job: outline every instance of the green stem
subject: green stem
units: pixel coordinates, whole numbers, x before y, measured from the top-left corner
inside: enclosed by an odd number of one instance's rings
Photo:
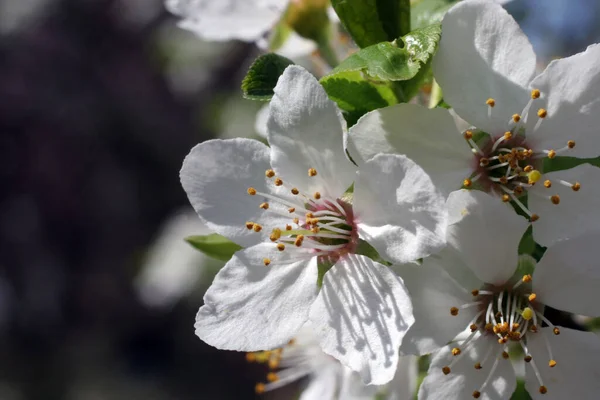
[[[434,80],[432,86],[431,93],[429,101],[429,109],[434,108],[439,104],[443,97],[443,94],[441,88],[437,83],[438,82]]]
[[[331,44],[331,34],[327,32],[327,33],[324,32],[321,36],[316,42],[318,47],[319,53],[321,57],[331,68],[335,68],[339,64],[339,60],[336,54],[334,49]]]

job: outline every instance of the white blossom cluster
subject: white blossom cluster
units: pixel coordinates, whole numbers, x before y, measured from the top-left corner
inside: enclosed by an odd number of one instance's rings
[[[470,127],[460,132],[450,110],[403,103],[369,112],[348,129],[339,109],[313,75],[298,65],[288,67],[278,81],[268,111],[266,130],[268,145],[252,139],[209,140],[194,147],[183,163],[180,180],[194,209],[208,228],[243,247],[221,270],[206,293],[195,323],[196,334],[205,342],[220,349],[248,352],[249,361],[267,363],[273,372],[256,388],[259,393],[307,376],[311,379],[300,399],[412,399],[416,384],[415,356],[432,355],[429,370],[418,391],[418,399],[509,399],[517,386],[514,364],[525,361],[525,387],[533,399],[597,399],[600,392],[600,339],[594,334],[555,325],[546,311],[551,309],[598,318],[600,311],[600,169],[587,163],[553,173],[543,166],[558,155],[585,158],[600,156],[600,45],[570,57],[552,61],[544,71],[536,75],[536,57],[529,42],[512,17],[497,3],[481,0],[466,0],[453,7],[443,18],[441,40],[433,61],[433,72],[447,102]],[[227,5],[253,18],[244,27],[243,38],[254,41],[272,25],[288,1],[263,1],[270,22],[259,24],[259,9],[224,0],[215,10]],[[526,231],[545,251],[539,260],[518,251]],[[184,20],[187,25],[211,27],[206,35],[217,35],[218,27],[208,13]],[[172,8],[177,9],[184,2],[170,1]]]

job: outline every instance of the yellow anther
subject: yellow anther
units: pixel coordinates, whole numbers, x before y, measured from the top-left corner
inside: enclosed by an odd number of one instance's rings
[[[274,184],[277,186],[282,186],[283,184],[283,180],[281,178],[277,178],[274,180]]]
[[[314,226],[311,230],[311,232],[316,234],[320,232],[320,228],[318,226]]]
[[[264,265],[266,266],[270,265],[271,261],[269,258],[264,258],[263,261]]]
[[[264,203],[261,203],[259,207],[262,209],[267,210],[269,208],[269,204],[266,202],[262,202]]]
[[[466,131],[465,131],[463,135],[466,140],[468,140],[472,139],[473,135],[472,131],[468,130]]]
[[[532,281],[532,275],[528,274],[527,274],[523,276],[522,280],[524,283],[528,283]]]
[[[453,356],[457,356],[461,354],[461,352],[460,348],[456,347],[451,350]]]
[[[470,328],[471,332],[475,332],[478,328],[476,324],[471,324],[469,328]]]
[[[313,197],[317,200],[319,200],[321,198],[321,194],[319,192],[315,192]]]
[[[479,294],[479,290],[477,289],[475,289],[471,291],[471,294],[474,296],[478,296]]]
[[[532,356],[531,355],[527,355],[524,357],[524,361],[528,363],[532,360]]]
[[[486,323],[484,327],[485,330],[489,332],[493,331],[493,325],[490,323]]]
[[[275,382],[279,380],[279,378],[277,374],[273,372],[269,372],[267,375],[267,381],[271,382]]]
[[[555,205],[558,205],[560,202],[560,196],[558,195],[554,195],[550,197],[551,202]]]
[[[254,226],[254,222],[248,221],[245,224],[245,225],[248,230],[252,230]]]
[[[255,390],[256,394],[263,394],[265,391],[265,384],[263,383],[257,383],[255,386]]]
[[[293,188],[292,187],[291,192],[293,195],[297,195],[299,194],[299,190],[297,188]]]
[[[257,191],[252,187],[251,187],[247,189],[247,192],[248,194],[253,196],[256,195]]]
[[[519,122],[521,118],[522,117],[518,114],[513,114],[512,119],[515,123]]]
[[[498,319],[502,318],[503,314],[502,316],[502,312],[498,311],[495,315],[496,319]]]
[[[547,156],[550,159],[552,159],[556,157],[556,151],[551,149],[551,150],[548,151]]]
[[[268,361],[268,365],[271,370],[276,369],[278,368],[280,363],[279,359],[277,359],[273,358]]]
[[[506,132],[505,132],[503,136],[504,138],[504,140],[510,140],[512,137],[512,133],[508,131]]]
[[[267,171],[266,169],[265,175],[266,177],[271,178],[274,176],[275,176],[275,174],[274,170],[270,169],[268,169]]]
[[[292,226],[290,225],[286,225],[285,229],[287,230],[285,231],[288,231],[292,230]]]
[[[559,335],[560,333],[560,329],[558,327],[554,327],[553,329],[553,333],[556,335]]]
[[[292,221],[294,222],[292,223],[299,224],[299,218],[294,218]]]
[[[529,303],[530,302],[532,302],[536,300],[537,296],[535,293],[533,293],[528,296]]]
[[[579,191],[581,187],[581,184],[579,182],[575,182],[571,187],[573,191]]]
[[[533,171],[533,166],[529,165],[528,165],[523,168],[524,173],[525,172],[528,173]]]
[[[308,176],[313,177],[317,175],[317,170],[313,168],[309,168],[311,169],[308,169]]]
[[[531,327],[529,328],[531,332],[535,333],[538,332],[538,327],[535,325],[531,325],[533,326],[529,326]]]
[[[473,398],[474,398],[478,399],[481,395],[481,393],[477,390],[475,390],[475,392],[474,390],[472,394]]]
[[[445,365],[442,369],[442,372],[445,374],[443,375],[448,375],[451,371],[450,367],[446,366]]]
[[[482,369],[481,363],[480,362],[476,362],[478,363],[475,363],[474,368],[478,370]]]
[[[537,89],[533,89],[531,92],[531,98],[533,99],[537,99],[539,98],[541,94],[539,90]]]
[[[460,310],[456,307],[451,307],[450,312],[451,315],[454,316],[458,315],[459,311]]]
[[[545,180],[544,182],[544,186],[545,188],[549,188],[553,185],[552,184],[550,180]]]
[[[489,165],[489,159],[484,157],[480,158],[479,162],[480,166],[486,167],[485,166]]]
[[[296,209],[293,207],[289,208],[288,207],[288,212],[290,213],[294,213]]]
[[[502,176],[499,180],[500,183],[504,185],[506,185],[508,182],[508,178],[506,176]]]
[[[547,115],[547,110],[546,110],[542,108],[540,108],[537,113],[538,117],[541,118],[545,118]]]
[[[305,214],[305,218],[308,219],[314,218],[314,214],[310,212],[308,212]]]
[[[469,180],[468,178],[463,180],[463,186],[467,188],[471,187],[472,186],[472,182],[470,178]]]
[[[246,361],[250,363],[257,361],[256,360],[256,354],[254,353],[246,353]]]
[[[547,393],[547,389],[546,386],[542,385],[539,388],[540,395],[541,394],[545,394]]]
[[[505,202],[509,202],[510,200],[510,196],[507,194],[503,194],[502,197],[502,201]]]
[[[509,354],[505,351],[502,352],[502,356],[504,359],[508,359],[509,358]]]
[[[498,341],[499,344],[505,344],[507,342],[507,338],[505,337],[501,337],[503,338],[499,338]]]
[[[277,249],[280,251],[284,251],[285,249],[285,245],[283,243],[279,243],[278,245],[277,243]]]
[[[521,313],[522,317],[526,320],[530,320],[533,318],[534,312],[531,308],[527,307],[525,307],[523,311]]]
[[[278,240],[281,236],[281,229],[277,228],[274,228],[270,236],[270,240],[274,242]]]
[[[533,184],[537,182],[542,178],[542,174],[537,170],[531,170],[528,174],[528,180],[530,184]]]
[[[491,107],[494,107],[495,105],[495,100],[493,98],[489,98],[486,100],[486,104]]]
[[[513,189],[513,193],[518,196],[522,194],[524,190],[521,186],[517,186]]]
[[[572,140],[569,140],[567,143],[567,147],[570,149],[574,148],[576,144],[576,142]]]
[[[254,223],[252,228],[254,232],[260,232],[262,230],[262,226],[260,224]]]
[[[550,360],[549,363],[549,367],[552,368],[556,366],[557,364],[558,363],[554,360]]]
[[[530,217],[530,221],[533,222],[537,221],[538,219],[539,221],[539,215],[535,214],[532,214]]]
[[[298,235],[296,238],[295,243],[294,241],[295,246],[300,247],[302,244],[304,239],[304,235]]]

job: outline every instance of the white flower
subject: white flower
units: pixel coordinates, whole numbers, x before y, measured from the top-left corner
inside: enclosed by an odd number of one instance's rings
[[[541,74],[535,77],[535,55],[530,44],[516,23],[501,6],[487,1],[464,1],[452,8],[443,20],[441,41],[433,62],[434,74],[444,92],[445,100],[453,106],[458,115],[475,127],[460,135],[448,111],[441,109],[430,110],[414,105],[404,104],[376,111],[360,120],[350,137],[349,153],[358,164],[378,153],[404,153],[425,169],[437,185],[448,193],[461,187],[479,187],[500,196],[503,201],[512,201],[534,220],[534,239],[545,247],[558,240],[574,236],[598,225],[597,200],[600,196],[600,169],[586,164],[567,170],[551,172],[543,171],[543,159],[561,155],[583,157],[600,156],[600,100],[600,46],[592,45],[584,52],[565,59],[553,61]]]
[[[300,329],[295,338],[282,348],[270,351],[248,353],[246,357],[248,361],[267,365],[269,369],[266,379],[267,383],[258,383],[255,390],[259,394],[279,388],[301,379],[306,379],[305,385],[298,400],[374,400],[375,398],[383,400],[403,400],[411,398],[415,393],[417,381],[417,358],[413,356],[405,356],[400,358],[396,373],[392,381],[385,385],[364,385],[357,373],[343,366],[339,361],[323,352],[311,325],[308,323]]]
[[[344,123],[339,110],[313,76],[298,66],[289,66],[280,78],[270,105],[270,114],[267,126],[270,148],[257,141],[247,139],[211,140],[196,146],[186,158],[181,173],[182,184],[195,210],[211,229],[247,248],[237,253],[220,272],[205,296],[205,304],[197,314],[196,334],[209,344],[222,349],[253,351],[277,348],[288,342],[310,317],[323,350],[362,375],[367,383],[382,384],[393,378],[398,357],[397,349],[404,333],[413,322],[410,303],[401,280],[387,267],[355,252],[362,236],[387,260],[405,262],[423,257],[445,246],[446,213],[442,195],[436,191],[427,175],[415,164],[404,156],[382,155],[366,162],[359,171],[346,157],[343,147]],[[317,284],[319,264],[327,264],[334,266],[324,275],[321,289]],[[344,200],[345,193],[354,181],[353,204]]]
[[[526,363],[526,388],[534,399],[596,399],[600,388],[599,375],[600,339],[594,334],[555,326],[543,315],[546,306],[569,312],[595,316],[600,315],[600,271],[597,267],[597,244],[600,239],[600,233],[589,234],[572,240],[562,241],[548,248],[532,274],[525,263],[519,264],[518,244],[527,226],[526,220],[481,191],[460,190],[452,193],[448,200],[449,217],[448,238],[449,247],[435,256],[425,259],[421,266],[403,266],[401,272],[413,300],[415,323],[404,338],[400,351],[410,354],[424,354],[441,349],[433,357],[428,375],[420,389],[420,399],[509,399],[516,386],[516,376],[509,357],[510,349],[519,348]]]

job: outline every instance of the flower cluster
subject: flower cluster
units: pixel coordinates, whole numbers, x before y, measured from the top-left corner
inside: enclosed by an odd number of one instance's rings
[[[534,50],[511,16],[497,3],[481,0],[466,0],[453,7],[443,19],[441,40],[433,61],[433,73],[453,111],[404,103],[370,111],[348,129],[341,112],[316,79],[300,66],[289,66],[279,78],[268,111],[266,130],[268,145],[249,139],[208,140],[194,147],[183,163],[180,180],[194,209],[208,228],[242,246],[220,272],[207,292],[196,319],[196,335],[216,348],[247,352],[248,361],[267,364],[270,369],[266,381],[255,388],[260,393],[307,376],[311,380],[301,399],[368,398],[383,393],[384,398],[412,398],[414,356],[432,354],[428,373],[419,390],[419,399],[509,399],[518,385],[513,364],[525,362],[525,387],[533,398],[595,399],[600,385],[600,340],[595,334],[558,326],[552,317],[560,312],[600,317],[600,268],[598,264],[600,169],[582,160],[570,169],[559,169],[553,162],[566,155],[573,159],[600,156],[600,46],[590,46],[585,52],[553,62],[537,76]],[[521,248],[524,240],[537,241],[536,259]],[[270,1],[263,6],[276,10],[288,1]],[[399,382],[406,392],[399,397],[390,395]],[[468,123],[468,129],[457,129],[456,114]]]

